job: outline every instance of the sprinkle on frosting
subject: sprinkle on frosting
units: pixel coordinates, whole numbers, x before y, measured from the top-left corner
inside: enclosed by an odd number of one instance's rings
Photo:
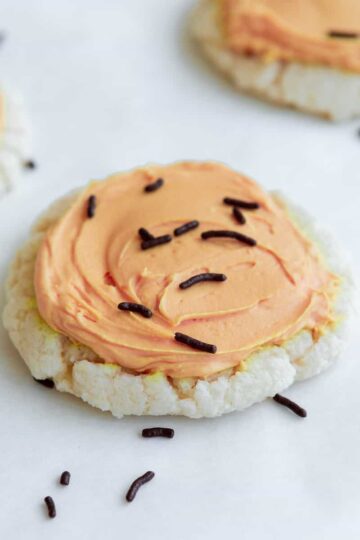
[[[94,195],[90,195],[88,199],[87,206],[87,216],[88,218],[92,218],[95,216],[96,204],[96,196]]]
[[[230,238],[235,239],[242,243],[244,243],[250,246],[256,246],[256,240],[245,235],[235,231],[225,230],[211,230],[205,231],[201,234],[202,239],[206,240],[212,238]]]
[[[193,220],[193,221],[188,222],[174,229],[174,234],[175,236],[179,236],[190,231],[195,229],[195,228],[199,227],[199,223],[197,220]]]
[[[158,178],[157,180],[152,183],[147,185],[144,189],[145,192],[150,193],[156,191],[162,187],[164,183],[164,181],[162,178]]]
[[[227,197],[226,196],[223,200],[224,203],[231,206],[249,210],[255,210],[259,208],[259,204],[256,202],[243,201],[243,200]]]
[[[81,192],[72,206],[47,233],[38,250],[34,279],[37,305],[42,318],[56,331],[94,350],[97,360],[117,365],[131,373],[147,373],[160,372],[171,377],[210,377],[227,369],[246,368],[246,359],[264,346],[279,345],[305,328],[318,335],[333,323],[333,304],[339,280],[327,270],[316,249],[293,224],[285,209],[275,197],[264,192],[255,182],[221,164],[184,162],[163,167],[153,166],[115,175],[102,182],[95,182]],[[201,240],[201,234],[209,230],[227,231],[234,226],[234,219],[221,202],[224,192],[231,198],[259,203],[260,209],[249,214],[241,230],[249,237],[256,238],[257,247],[241,248],[235,240]],[[186,220],[188,215],[195,216],[199,222],[198,233],[176,237],[165,246],[154,249],[140,249],[138,231],[142,226],[154,235],[153,243]],[[194,337],[205,343],[216,343],[217,354],[210,354],[184,346],[173,338],[176,331]],[[180,290],[179,284],[198,274],[216,273],[220,270],[228,277],[221,285],[210,282]],[[142,190],[149,177],[167,179],[166,189],[160,190],[155,197],[142,196]],[[153,317],[148,318],[114,309],[121,302],[141,304],[152,311]],[[91,193],[101,202],[102,211],[84,225],[84,209]],[[117,286],[109,286],[103,278],[108,271]]]
[[[142,240],[146,241],[154,239],[154,236],[146,229],[142,227],[138,229],[139,236],[140,236]]]
[[[162,236],[151,238],[153,239],[145,240],[141,243],[141,246],[142,250],[145,250],[156,247],[163,244],[171,242],[172,239],[170,235],[167,234]]]
[[[359,34],[355,32],[350,32],[334,30],[330,30],[327,35],[332,38],[349,39],[355,39],[359,38]]]
[[[180,283],[179,286],[180,289],[186,289],[196,284],[203,282],[213,281],[218,282],[222,282],[226,280],[227,279],[226,275],[219,273],[203,273],[194,276]]]
[[[146,318],[151,318],[152,316],[152,311],[148,308],[147,307],[140,304],[128,302],[122,302],[118,304],[118,309],[124,311],[128,311],[140,314],[141,315]]]
[[[217,347],[214,345],[206,343],[185,334],[176,331],[175,336],[175,340],[197,350],[213,354],[217,353]]]
[[[236,207],[233,207],[233,215],[239,224],[243,225],[247,222],[246,221],[244,214]]]

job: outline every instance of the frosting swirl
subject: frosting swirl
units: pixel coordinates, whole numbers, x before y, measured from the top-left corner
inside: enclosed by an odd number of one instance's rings
[[[38,252],[35,273],[35,291],[39,310],[44,320],[55,330],[91,348],[104,362],[115,363],[134,373],[161,371],[172,377],[207,377],[226,369],[240,366],[249,355],[264,346],[278,344],[305,328],[318,331],[331,321],[331,302],[336,291],[337,279],[323,266],[314,247],[293,225],[284,208],[252,181],[220,164],[183,162],[164,167],[152,166],[113,176],[104,181],[90,184],[78,197],[75,203],[46,235]],[[142,251],[138,229],[143,227],[156,237],[173,233],[174,229],[191,220],[199,220],[199,227],[179,236],[173,236],[172,242]],[[256,211],[243,210],[247,223],[241,226],[235,219],[229,206],[223,204],[224,196],[257,202],[260,206]],[[250,246],[229,238],[201,239],[201,233],[209,229],[231,229],[256,239],[258,245]],[[192,349],[174,339],[175,332],[180,332],[207,343],[217,344],[217,354],[211,354]],[[226,274],[227,279],[221,282],[204,282],[183,290],[178,285],[193,276],[205,272]],[[147,319],[136,313],[120,311],[116,308],[121,301],[141,304],[152,310],[153,316]],[[164,179],[163,188],[147,194],[143,189],[160,177]],[[94,194],[97,202],[94,218],[87,217],[88,198]]]

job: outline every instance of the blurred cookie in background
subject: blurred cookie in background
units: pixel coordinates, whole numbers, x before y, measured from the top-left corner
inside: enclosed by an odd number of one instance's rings
[[[32,169],[36,166],[34,162],[30,157],[29,145],[30,137],[29,127],[22,98],[16,91],[0,85],[0,198],[14,187],[17,183],[23,169]]]
[[[355,0],[271,0],[201,0],[193,14],[192,26],[193,32],[207,55],[235,84],[239,89],[281,105],[288,106],[333,120],[348,119],[360,115],[360,2]]]

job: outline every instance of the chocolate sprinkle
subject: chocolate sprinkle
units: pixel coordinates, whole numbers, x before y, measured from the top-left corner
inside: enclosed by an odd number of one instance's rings
[[[36,168],[36,164],[35,161],[28,159],[30,160],[26,160],[23,164],[24,167],[28,169],[32,169],[32,170]]]
[[[151,471],[147,471],[146,473],[135,480],[131,485],[126,495],[126,500],[131,503],[134,499],[140,487],[154,478],[155,474],[155,473]]]
[[[174,234],[175,236],[179,236],[198,227],[199,226],[199,222],[197,220],[193,220],[193,221],[188,222],[178,227],[174,230]]]
[[[155,191],[162,187],[164,183],[164,181],[162,178],[158,178],[155,182],[152,183],[147,185],[144,189],[145,192],[150,193]]]
[[[288,408],[292,411],[297,415],[304,418],[308,415],[307,414],[306,410],[301,407],[294,402],[287,398],[278,394],[276,394],[272,399],[281,405],[282,405]]]
[[[154,239],[154,236],[146,229],[142,227],[138,230],[139,237],[140,235],[141,239],[145,241]]]
[[[141,244],[141,248],[144,250],[148,249],[167,243],[171,241],[172,239],[170,235],[165,235],[157,237],[148,240],[144,240]]]
[[[47,507],[48,511],[48,516],[51,518],[55,518],[56,516],[56,509],[54,501],[51,496],[46,496],[44,499],[44,501]]]
[[[359,33],[348,31],[341,31],[335,30],[331,30],[326,34],[331,38],[338,38],[351,39],[355,39],[359,37]]]
[[[189,346],[189,347],[206,352],[210,353],[215,354],[218,348],[214,345],[203,342],[189,336],[185,334],[179,332],[175,332],[175,340]]]
[[[87,216],[88,218],[92,218],[95,216],[96,204],[96,197],[95,195],[91,195],[88,199],[87,208]]]
[[[182,289],[186,289],[198,283],[210,281],[221,282],[225,281],[227,279],[226,275],[218,273],[203,273],[201,274],[195,275],[179,284],[179,288]]]
[[[246,220],[243,214],[239,209],[238,207],[233,207],[233,215],[239,224],[244,225],[246,222]]]
[[[172,438],[174,437],[174,430],[170,428],[160,427],[153,427],[151,428],[147,428],[142,430],[142,437],[147,438],[159,437]]]
[[[223,230],[210,230],[202,233],[201,235],[202,239],[206,240],[210,238],[222,237],[227,238],[232,238],[237,240],[250,246],[256,246],[256,240],[240,233],[235,231]]]
[[[249,210],[255,210],[259,208],[261,206],[256,202],[249,202],[238,199],[227,197],[223,198],[223,202],[227,205],[233,206]]]
[[[70,478],[71,478],[70,472],[66,471],[64,471],[61,475],[60,480],[60,484],[66,486],[68,486],[70,482]]]
[[[140,304],[127,302],[122,302],[118,304],[118,309],[120,310],[133,312],[138,313],[144,317],[147,318],[151,318],[152,316],[152,311],[148,308]]]
[[[39,384],[40,384],[45,387],[51,389],[53,389],[55,385],[53,380],[49,378],[43,379],[37,379],[34,377],[33,376],[33,380]]]

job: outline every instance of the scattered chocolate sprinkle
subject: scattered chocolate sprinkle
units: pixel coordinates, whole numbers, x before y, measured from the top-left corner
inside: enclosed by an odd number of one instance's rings
[[[246,221],[244,214],[240,211],[238,207],[233,207],[233,215],[239,224],[243,225],[247,222]]]
[[[33,376],[33,380],[38,383],[47,388],[52,389],[53,389],[55,385],[53,380],[49,378],[43,379],[37,379],[34,377]]]
[[[148,249],[167,243],[171,241],[172,239],[170,235],[165,235],[157,237],[148,240],[144,240],[141,244],[141,248],[144,250]]]
[[[175,332],[175,340],[189,346],[189,347],[210,353],[215,354],[217,350],[217,346],[203,342],[189,336],[185,334],[179,332]]]
[[[146,241],[149,240],[154,239],[154,236],[146,229],[142,227],[138,230],[138,233],[142,240]]]
[[[146,318],[151,318],[152,316],[152,311],[148,308],[143,305],[135,303],[126,302],[122,302],[118,304],[118,308],[119,310],[128,311],[134,312],[139,314]]]
[[[237,240],[250,246],[256,246],[256,240],[240,233],[234,231],[224,230],[210,230],[202,233],[201,236],[204,240],[211,238],[221,237],[228,238],[232,238]]]
[[[199,226],[199,222],[197,220],[193,220],[193,221],[188,222],[178,227],[174,230],[174,234],[175,236],[179,236],[198,227]]]
[[[359,33],[355,32],[347,31],[331,30],[326,34],[331,38],[338,38],[351,39],[355,39],[359,37]]]
[[[126,500],[131,503],[134,499],[140,487],[154,478],[155,474],[155,473],[151,471],[147,471],[146,473],[135,480],[131,485],[126,495]]]
[[[202,282],[211,281],[222,282],[226,280],[227,279],[226,275],[218,273],[204,273],[196,275],[195,275],[179,284],[179,288],[182,289],[186,289],[198,283]]]
[[[55,518],[56,516],[56,509],[54,501],[51,496],[46,496],[44,499],[44,501],[47,507],[48,511],[48,516],[51,518]]]
[[[301,407],[294,402],[287,398],[278,394],[276,394],[273,398],[273,400],[282,405],[290,409],[291,410],[297,415],[304,418],[308,415],[307,414],[306,410]]]
[[[34,169],[36,168],[36,164],[35,161],[29,159],[29,160],[24,161],[23,166],[28,169]]]
[[[88,218],[92,218],[95,216],[96,204],[96,197],[95,195],[91,195],[88,199],[87,208],[87,214]]]
[[[256,202],[249,202],[238,199],[227,197],[226,196],[223,200],[224,203],[228,205],[249,210],[255,210],[259,208],[261,206]]]
[[[174,430],[170,428],[160,427],[153,427],[151,428],[147,428],[142,430],[142,437],[147,438],[159,437],[172,438],[174,437]]]
[[[66,471],[64,471],[61,475],[60,480],[60,484],[66,486],[68,486],[70,482],[70,478],[71,478],[70,472]]]
[[[152,183],[147,185],[144,189],[144,191],[148,193],[153,192],[157,190],[163,186],[164,182],[165,181],[161,178],[159,178],[154,182]]]

